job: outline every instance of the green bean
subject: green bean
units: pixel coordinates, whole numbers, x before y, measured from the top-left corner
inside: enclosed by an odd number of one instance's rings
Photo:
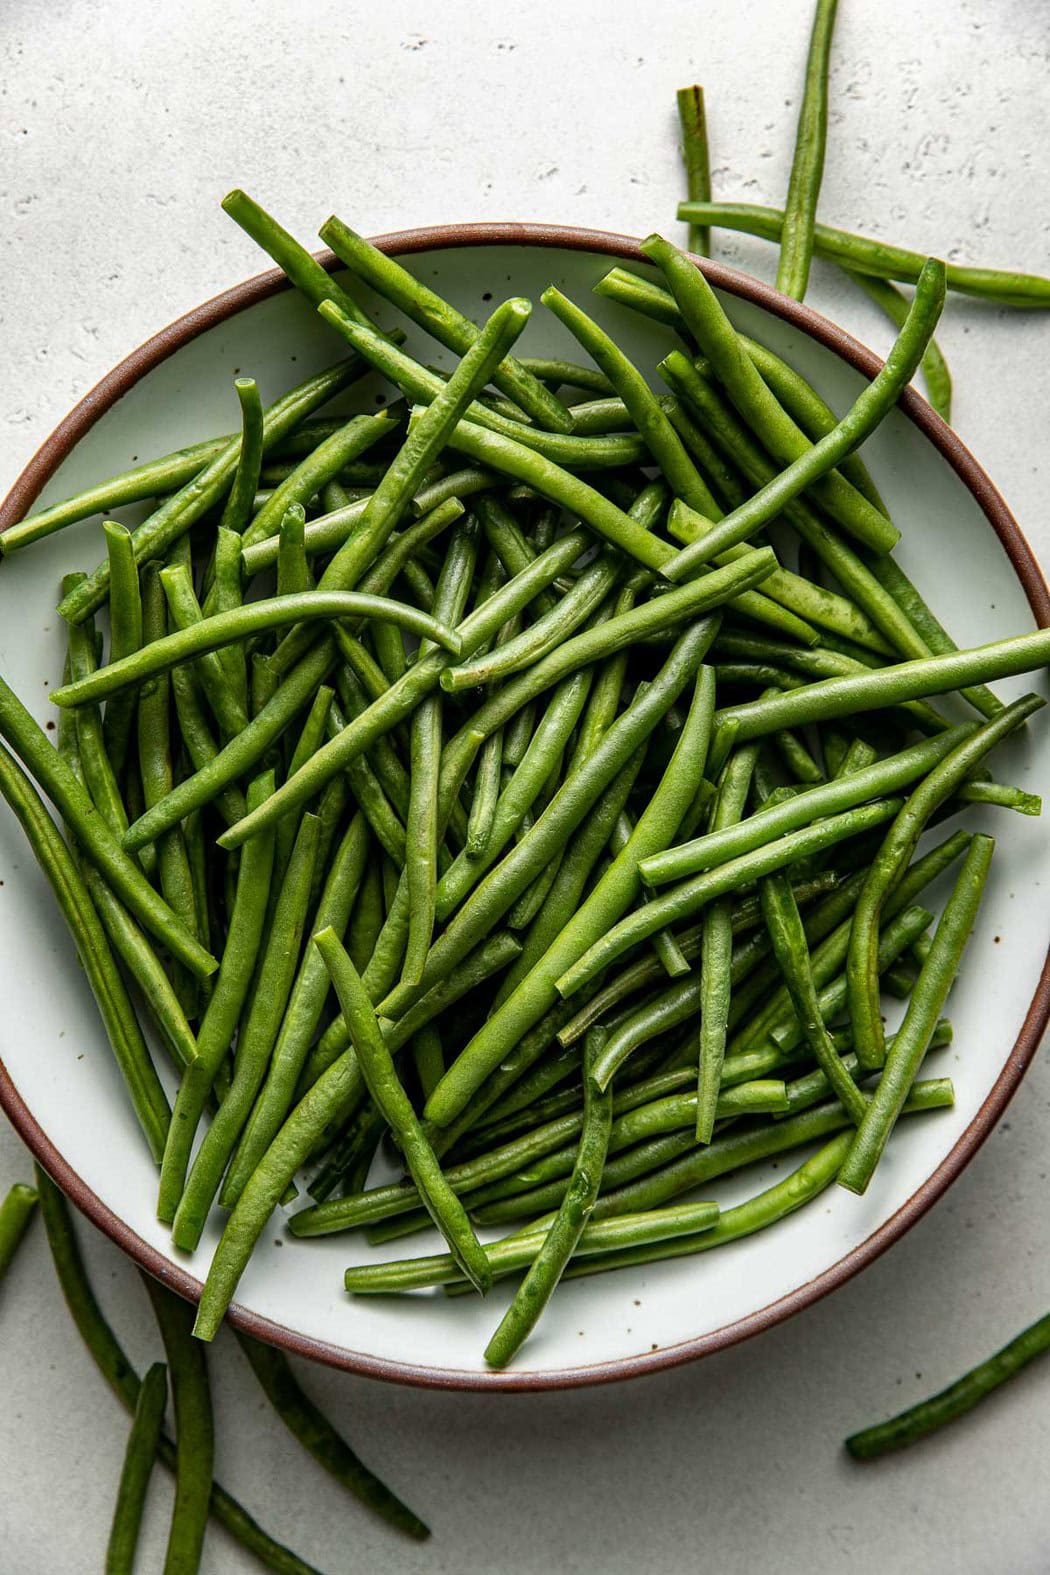
[[[789,1114],[794,1114],[806,1109],[826,1098],[832,1090],[823,1071],[816,1069],[787,1083],[786,1090]],[[847,1046],[853,1042],[848,1029],[835,1031],[834,1041],[841,1054],[842,1063],[851,1076],[858,1073],[863,1076],[863,1071],[857,1058],[852,1052],[847,1052]],[[938,1020],[930,1039],[929,1049],[942,1048],[952,1042],[953,1032],[950,1022],[943,1018]],[[895,1036],[890,1036],[887,1042],[888,1051],[892,1049]]]
[[[447,347],[465,356],[479,337],[478,328],[441,297],[413,277],[401,264],[384,254],[334,216],[321,228],[320,237],[350,270]],[[570,419],[564,407],[531,372],[506,353],[490,375],[496,387],[543,427],[555,431],[568,431]]]
[[[888,594],[895,600],[918,631],[931,653],[938,654],[955,651],[958,647],[927,605],[918,590],[893,558],[887,555],[872,562],[872,572]],[[982,685],[964,687],[959,693],[985,717],[995,716],[1003,709],[1002,703],[992,692]]]
[[[671,929],[657,932],[651,944],[668,978],[677,978],[689,973],[689,965]],[[614,827],[610,842],[610,849],[613,856],[620,852],[629,840],[634,823],[627,811],[622,811]],[[643,893],[642,901],[648,901],[647,894]]]
[[[96,808],[112,833],[119,838],[126,831],[128,822],[113,764],[109,757],[104,740],[102,718],[96,705],[84,707],[74,720],[77,752],[84,783]],[[93,620],[79,627],[71,626],[68,638],[69,676],[75,679],[88,675],[96,666],[96,632]],[[62,584],[67,585],[74,576],[65,576]]]
[[[217,532],[213,565],[213,611],[219,613],[234,610],[242,605],[241,535],[220,526]],[[240,647],[226,647],[222,652],[221,659],[238,702],[247,709],[247,667],[244,649]]]
[[[166,945],[174,956],[199,977],[206,977],[217,966],[214,958],[202,948],[181,920],[157,894],[100,818],[84,788],[11,689],[0,679],[0,736],[7,740],[58,809],[86,855],[141,924]]]
[[[669,842],[692,797],[704,769],[714,687],[711,673],[702,667],[696,680],[688,716],[667,769],[637,823],[630,840],[539,960],[470,1040],[427,1103],[428,1118],[444,1126],[451,1123],[509,1051],[554,1007],[558,999],[555,981],[594,940],[606,931],[637,897],[641,886],[636,864],[643,854]],[[702,661],[706,640],[714,630],[701,626],[678,642],[684,658],[692,645]],[[636,706],[649,706],[660,680]]]
[[[446,1064],[441,1033],[433,1024],[426,1024],[411,1040],[412,1057],[424,1102],[443,1075]]]
[[[595,1218],[605,1219],[661,1205],[684,1192],[720,1176],[802,1146],[852,1125],[840,1104],[834,1100],[778,1122],[725,1133],[706,1146],[691,1147],[660,1168],[645,1174],[645,1148],[624,1156],[624,1172],[635,1176],[621,1184],[613,1180],[615,1173],[608,1166],[602,1193],[595,1207]],[[477,1217],[488,1223],[502,1223],[515,1218],[530,1217],[557,1202],[562,1184],[557,1183],[480,1210]],[[909,1113],[951,1107],[955,1096],[949,1079],[934,1079],[915,1084],[905,1109]],[[684,1139],[692,1143],[692,1135],[686,1133],[659,1140],[669,1148]]]
[[[701,984],[696,1121],[697,1142],[709,1143],[713,1132],[725,1053],[731,994],[732,923],[730,898],[722,897],[705,909],[701,922],[700,980]],[[752,745],[731,754],[721,774],[710,827],[716,832],[732,826],[742,818],[757,759],[757,750]],[[609,1076],[617,1063],[609,1063]]]
[[[711,1231],[655,1245],[639,1245],[605,1255],[583,1258],[571,1265],[565,1277],[570,1278],[689,1255],[728,1244],[776,1223],[823,1192],[834,1180],[850,1137],[847,1132],[833,1138],[793,1172],[753,1198],[723,1211]],[[597,1222],[593,1228],[614,1224],[614,1219]],[[627,1214],[619,1217],[631,1219],[639,1216]]]
[[[1015,702],[955,747],[923,780],[912,793],[890,827],[866,879],[854,915],[847,961],[850,1015],[855,1049],[862,1066],[869,1068],[882,1065],[884,1054],[884,1031],[878,1004],[878,989],[874,966],[879,921],[882,908],[899,877],[932,813],[943,804],[966,774],[984,755],[1045,703],[1037,696],[1030,695]],[[953,658],[934,658],[936,662]]]
[[[914,284],[928,258],[923,254],[817,223],[814,227],[814,252],[851,270]],[[1050,306],[1050,278],[1010,271],[970,267],[952,263],[947,265],[946,280],[948,288],[964,294],[991,299],[1005,305],[1035,308]],[[685,202],[678,207],[679,220],[742,231],[775,242],[780,241],[784,214],[778,209],[750,204]]]
[[[993,1355],[987,1358],[946,1388],[886,1421],[851,1435],[845,1442],[846,1449],[855,1460],[865,1461],[877,1458],[892,1451],[909,1447],[935,1431],[964,1415],[1050,1348],[1050,1318],[1049,1314],[1035,1321]]]
[[[36,1166],[36,1179],[41,1201],[41,1212],[62,1294],[78,1331],[94,1363],[120,1403],[130,1412],[135,1411],[141,1384],[129,1360],[103,1316],[86,1273],[67,1205],[60,1191],[41,1168]],[[218,1483],[212,1482],[210,1512],[248,1552],[253,1553],[275,1575],[320,1575],[316,1570],[271,1538]],[[159,1443],[159,1456],[170,1470],[175,1464],[175,1447],[163,1433]]]
[[[573,1250],[573,1260],[639,1245],[686,1238],[711,1229],[719,1218],[718,1204],[699,1202],[585,1225]],[[345,1276],[346,1290],[359,1294],[402,1292],[426,1286],[455,1284],[461,1280],[452,1258],[444,1255],[349,1268]],[[532,1265],[546,1236],[546,1229],[538,1229],[487,1245],[486,1251],[495,1275],[500,1278]]]
[[[348,1023],[364,1080],[403,1152],[408,1168],[428,1209],[463,1272],[483,1295],[493,1283],[485,1256],[459,1200],[444,1179],[438,1161],[401,1086],[364,986],[334,931],[328,928],[313,937],[328,969],[345,1018]]]
[[[522,357],[519,362],[536,377],[556,388],[562,386],[595,394],[610,394],[613,388],[603,373],[593,367],[581,365],[564,359],[550,358]]]
[[[686,173],[686,188],[688,201],[709,201],[711,197],[711,184],[708,141],[703,88],[698,85],[678,89],[676,97],[681,137],[681,150]],[[710,256],[710,232],[706,227],[690,224],[688,232],[688,246],[693,255]]]
[[[704,347],[711,355],[714,368],[743,415],[759,429],[777,457],[787,462],[787,468],[703,538],[705,553],[723,550],[770,520],[808,486],[846,529],[880,554],[890,550],[900,535],[884,515],[839,476],[841,486],[827,487],[838,459],[852,451],[880,423],[912,376],[943,307],[944,293],[943,265],[932,259],[922,274],[908,318],[882,370],[833,429],[813,445],[772,394],[744,350],[709,288],[688,259],[657,237],[644,242],[644,249],[659,261],[694,332],[705,334]],[[694,547],[691,562],[702,561],[700,550]]]
[[[864,1115],[838,1178],[842,1186],[855,1193],[864,1194],[920,1067],[976,917],[994,847],[993,839],[979,834],[973,839],[965,861],[935,931],[930,952],[922,966],[905,1015],[874,1096]],[[869,1064],[858,1048],[860,1064]]]
[[[935,339],[931,339],[921,363],[928,399],[933,409],[950,425],[952,388],[951,376],[942,352]],[[899,330],[908,311],[907,298],[892,282],[846,268],[845,274],[868,295]]]
[[[219,754],[219,748],[206,715],[197,679],[192,669],[186,666],[177,666],[171,670],[171,687],[180,736],[195,770],[203,770]],[[214,800],[215,808],[227,824],[232,824],[245,814],[245,796],[233,782],[217,794]],[[133,687],[120,692],[137,702],[137,695]],[[76,719],[76,710],[67,710],[61,714]],[[108,711],[119,696],[114,696],[107,704]],[[144,804],[138,807],[140,815],[144,808]]]
[[[172,1240],[182,1251],[195,1251],[220,1180],[265,1077],[293,981],[307,918],[307,908],[320,828],[318,817],[308,814],[303,817],[264,948],[257,965],[250,1005],[238,1038],[233,1080],[194,1160],[173,1220]]]
[[[257,385],[253,378],[237,376],[233,382],[240,406],[242,423],[238,458],[233,483],[227,496],[219,526],[239,536],[243,535],[251,517],[253,500],[258,487],[264,447],[264,427],[263,408]]]
[[[221,654],[213,649],[197,656],[193,664],[202,690],[223,735],[230,738],[247,727],[248,719],[246,705]],[[193,588],[187,541],[183,537],[175,547],[186,546],[185,560],[181,562],[172,561],[158,573],[170,620],[180,632],[205,627],[205,620]],[[146,653],[135,652],[131,660],[141,660],[154,652],[166,635],[166,621],[157,610],[152,619]],[[144,588],[147,598],[151,591],[151,571],[148,567],[144,575]],[[158,693],[167,689],[165,684],[158,686]]]
[[[775,955],[807,1044],[833,1092],[856,1124],[863,1120],[867,1108],[827,1029],[821,1008],[802,922],[785,875],[779,871],[761,882],[760,891],[768,929]]]
[[[105,1027],[106,1034],[153,1157],[160,1160],[171,1115],[167,1101],[143,1039],[132,1006],[91,899],[73,857],[43,805],[30,780],[7,750],[0,747],[0,791],[18,820],[66,919]],[[68,766],[49,745],[45,745],[78,790],[83,791]]]
[[[96,670],[87,681],[57,688],[50,697],[61,706],[75,706],[105,698],[130,684],[163,675],[185,661],[265,631],[314,618],[342,619],[363,616],[394,622],[431,640],[454,656],[462,653],[462,637],[425,613],[400,602],[356,592],[316,590],[288,596],[263,599],[189,625],[156,640],[124,660]],[[161,570],[165,585],[175,582],[182,570]]]
[[[305,508],[329,480],[344,469],[345,465],[396,431],[400,422],[387,410],[370,415],[355,415],[308,454],[274,490],[243,533],[243,546],[249,549],[278,534],[289,509],[297,505]]]
[[[402,976],[409,982],[419,981],[432,941],[437,909],[439,826],[438,792],[443,726],[441,697],[430,693],[421,702],[411,719],[411,783],[405,865],[409,906],[409,919]],[[439,579],[435,603],[442,617],[457,623],[462,617],[476,560],[479,525],[469,514],[455,529]],[[421,646],[422,656],[429,647]]]
[[[389,1489],[364,1464],[323,1413],[303,1391],[283,1353],[237,1330],[237,1339],[252,1371],[280,1419],[318,1463],[346,1489],[389,1524],[417,1540],[426,1540],[430,1529]]]
[[[607,334],[577,306],[552,285],[543,292],[541,300],[585,348],[608,378],[624,402],[631,420],[675,493],[700,512],[708,513],[714,504],[710,490],[696,469],[645,379]]]
[[[30,1224],[38,1201],[38,1194],[35,1188],[22,1183],[16,1183],[9,1190],[0,1205],[0,1281],[5,1275]]]
[[[874,798],[891,794],[924,776],[952,750],[976,731],[976,724],[964,724],[861,769],[797,793],[771,808],[763,807],[756,814],[728,828],[716,826],[699,838],[645,859],[639,869],[644,880],[653,887],[687,877],[775,840],[778,836],[812,823],[826,815],[847,810]]]
[[[140,565],[163,554],[217,503],[231,484],[239,458],[240,440],[230,440],[211,461],[180,490],[166,499],[132,534],[135,561]],[[357,370],[357,362],[346,361],[315,375],[276,401],[264,414],[264,448],[268,448],[301,423],[312,412],[346,386]],[[103,563],[59,605],[60,614],[70,622],[78,622],[101,606],[109,592],[109,563]]]
[[[622,429],[629,419],[626,403],[620,397],[604,397],[573,406],[571,410],[573,424],[572,431],[574,436],[605,435]]]
[[[117,660],[137,650],[142,642],[142,614],[138,574],[134,558],[130,531],[123,525],[107,519],[103,524],[110,570],[110,621],[111,625],[110,660]],[[135,713],[136,699],[133,691],[107,707],[103,723],[103,743],[114,772],[119,776],[125,763]]]
[[[574,1167],[556,1215],[511,1304],[485,1349],[485,1360],[494,1367],[505,1367],[513,1358],[535,1326],[575,1250],[596,1201],[609,1138],[612,1116],[612,1094],[602,1091],[591,1072],[605,1038],[600,1027],[589,1030],[584,1063],[584,1109],[579,1145]]]
[[[273,831],[254,839],[241,857],[226,942],[216,983],[198,1033],[196,1057],[182,1077],[163,1155],[157,1211],[158,1219],[171,1224],[183,1194],[190,1154],[202,1113],[229,1047],[253,978],[266,915],[274,852]],[[273,771],[258,776],[248,788],[248,805],[253,808],[274,790]]]
[[[154,1363],[148,1370],[140,1386],[124,1460],[106,1555],[105,1575],[132,1575],[147,1490],[162,1431],[167,1400],[167,1369],[164,1363]]]
[[[838,418],[819,394],[796,370],[761,343],[741,333],[740,341],[772,392],[811,441],[817,441],[835,426]],[[609,271],[594,287],[596,293],[627,306],[656,321],[680,329],[684,324],[673,294],[651,281],[618,267]],[[838,469],[877,509],[888,512],[861,459],[855,453],[841,460]],[[717,472],[710,468],[709,477]]]
[[[1039,816],[1042,811],[1042,800],[1040,796],[1028,793],[1016,787],[989,781],[970,781],[962,784],[955,796],[958,801],[965,803],[992,804],[1012,809],[1026,815]]]
[[[363,715],[345,729],[338,739],[327,744],[304,768],[277,793],[284,796],[273,818],[277,819],[291,807],[290,801],[305,802],[337,771],[415,709],[421,699],[435,688],[449,659],[442,652],[432,651],[418,661],[409,672]],[[470,657],[508,618],[528,604],[537,589],[551,583],[579,554],[582,533],[575,532],[561,539],[466,618],[457,631],[463,642],[463,657]],[[257,832],[257,821],[248,816],[229,832],[230,843],[223,841],[222,846],[236,845]],[[552,658],[547,658],[526,676],[532,682],[545,677]],[[482,740],[479,736],[470,747],[471,758]]]
[[[278,532],[277,585],[277,596],[307,593],[313,586],[313,579],[305,552],[305,512],[301,504],[292,504],[287,508]]]
[[[795,148],[785,205],[776,283],[779,290],[800,301],[805,297],[814,245],[813,232],[824,165],[828,111],[828,71],[837,0],[817,0],[807,59],[804,90],[799,114]]]
[[[586,669],[568,677],[555,689],[549,704],[534,733],[523,758],[499,796],[488,841],[483,851],[471,858],[461,853],[437,883],[437,918],[443,921],[451,915],[486,872],[497,860],[536,801],[551,768],[551,762],[560,755],[579,719],[591,686],[591,673]]]
[[[794,726],[850,715],[960,688],[964,684],[1011,676],[1044,667],[1050,660],[1050,631],[1040,630],[981,646],[808,684],[789,693],[730,707],[716,713],[716,732],[732,723],[736,725],[735,741],[762,736],[782,726]]]
[[[713,899],[739,889],[742,885],[875,827],[897,813],[901,800],[891,799],[860,807],[784,836],[776,842],[742,855],[680,884],[622,920],[592,944],[556,982],[559,991],[566,999],[624,952],[660,927],[689,917]]]
[[[213,1472],[214,1440],[212,1408],[204,1348],[191,1338],[192,1308],[150,1276],[142,1275],[161,1334],[171,1378],[175,1425],[175,1499],[164,1569],[166,1575],[191,1575],[198,1570],[208,1521]]]

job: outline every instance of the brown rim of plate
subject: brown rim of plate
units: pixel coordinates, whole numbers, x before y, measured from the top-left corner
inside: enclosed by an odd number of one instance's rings
[[[1049,952],[1020,1032],[988,1097],[946,1158],[899,1210],[867,1239],[817,1277],[765,1307],[701,1337],[615,1361],[547,1371],[488,1372],[445,1369],[380,1359],[306,1337],[233,1303],[227,1316],[237,1328],[303,1357],[374,1378],[436,1389],[535,1391],[573,1388],[636,1377],[709,1355],[770,1328],[833,1291],[873,1261],[926,1213],[970,1161],[999,1120],[1035,1053],[1050,1018],[1050,956]],[[23,518],[50,477],[92,425],[154,367],[198,336],[245,308],[291,287],[281,270],[271,270],[221,293],[165,327],[116,366],[68,414],[31,459],[0,506],[0,531]],[[149,1245],[103,1203],[57,1151],[26,1106],[0,1060],[0,1104],[26,1145],[80,1211],[146,1270],[189,1301],[198,1302],[202,1283]],[[1019,578],[1038,627],[1050,626],[1050,594],[1036,559],[1000,493],[961,440],[912,387],[900,399],[899,408],[927,436],[975,498]],[[393,257],[457,247],[523,245],[598,253],[647,266],[636,239],[611,232],[530,223],[482,222],[414,229],[374,237],[374,244]],[[808,334],[870,379],[883,365],[879,357],[820,313],[783,295],[772,286],[715,261],[694,259],[716,287],[760,306]],[[315,255],[329,272],[339,266],[331,251]]]

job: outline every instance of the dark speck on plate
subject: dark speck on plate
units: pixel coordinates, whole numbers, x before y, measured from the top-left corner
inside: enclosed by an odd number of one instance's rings
[[[45,725],[47,731],[55,731],[55,722],[52,720],[48,720]]]
[[[488,302],[492,300],[493,296],[492,291],[487,291],[483,293],[481,298],[483,302]]]

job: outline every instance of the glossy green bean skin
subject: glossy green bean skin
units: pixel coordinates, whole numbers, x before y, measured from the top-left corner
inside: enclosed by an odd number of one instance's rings
[[[889,799],[835,816],[799,831],[790,833],[773,843],[687,880],[620,922],[584,953],[557,981],[558,990],[566,999],[629,948],[668,923],[673,924],[698,912],[706,903],[809,854],[836,845],[837,841],[869,831],[897,813],[901,801]]]
[[[729,829],[714,825],[702,837],[644,860],[640,868],[644,881],[656,887],[715,866],[826,815],[847,810],[876,797],[894,793],[929,772],[957,745],[973,734],[976,724],[965,724],[860,770],[804,791],[759,812]]]
[[[485,1349],[485,1360],[495,1368],[507,1367],[534,1328],[574,1252],[597,1198],[612,1122],[612,1094],[599,1088],[592,1071],[605,1037],[601,1028],[589,1030],[584,1059],[584,1110],[577,1157],[558,1211],[512,1302]]]
[[[367,1468],[320,1409],[302,1390],[284,1353],[237,1330],[237,1340],[257,1380],[283,1423],[320,1465],[355,1497],[391,1525],[416,1540],[426,1540],[430,1529],[377,1477]]]
[[[703,88],[697,84],[677,90],[676,100],[681,138],[681,149],[686,175],[687,198],[691,201],[709,201],[711,197],[711,184],[708,139]],[[688,245],[693,255],[710,256],[710,233],[706,226],[689,224]]]
[[[868,1186],[926,1052],[976,918],[994,848],[993,838],[980,835],[974,837],[959,875],[935,931],[928,956],[923,963],[903,1021],[887,1057],[880,1082],[862,1120],[838,1178],[842,1187],[861,1195]]]
[[[730,898],[724,896],[710,905],[701,918],[701,988],[696,1127],[697,1142],[709,1143],[713,1132],[724,1058],[730,1006],[733,936]],[[721,830],[739,821],[743,814],[757,758],[757,748],[746,746],[730,755],[719,780],[718,794],[710,824],[714,831]]]
[[[888,358],[869,386],[863,390],[845,416],[816,443],[808,446],[784,470],[707,533],[667,573],[671,579],[679,578],[699,562],[736,543],[771,521],[806,487],[810,487],[864,440],[885,417],[911,379],[928,346],[944,302],[944,266],[932,259],[920,276],[914,300]],[[865,500],[865,504],[883,524],[881,533],[873,527],[865,536],[853,525],[853,534],[883,554],[900,538],[894,526]],[[766,388],[756,369],[750,374],[758,387]],[[741,348],[741,365],[752,366]]]
[[[238,1036],[232,1083],[211,1123],[190,1170],[172,1224],[172,1240],[181,1251],[196,1251],[204,1224],[222,1176],[263,1081],[291,989],[307,920],[311,882],[321,828],[318,817],[308,813],[303,818],[274,910],[268,936],[258,962],[250,1005]]]
[[[233,478],[240,455],[240,439],[230,440],[209,464],[157,508],[151,516],[131,532],[136,563],[140,565],[162,555],[223,497]],[[269,447],[301,423],[303,419],[328,400],[353,378],[357,363],[343,362],[305,381],[269,407],[264,416],[264,447]],[[109,576],[108,561],[99,565],[82,585],[63,598],[58,610],[68,621],[78,622],[99,608],[108,596]]]
[[[363,984],[334,931],[328,929],[313,937],[332,979],[368,1089],[398,1141],[416,1185],[434,1221],[464,1273],[482,1294],[492,1286],[491,1269],[460,1202],[443,1177],[440,1166],[398,1079]]]
[[[946,360],[936,341],[931,338],[921,363],[929,403],[941,418],[950,424],[951,416],[952,381]],[[908,310],[907,298],[891,281],[847,269],[846,273],[882,310],[894,325],[900,328]]]
[[[583,1258],[569,1266],[566,1279],[693,1254],[726,1245],[776,1223],[820,1194],[834,1181],[849,1140],[849,1133],[842,1133],[833,1138],[793,1172],[753,1198],[723,1211],[711,1231],[656,1245],[640,1245],[599,1257]],[[595,1224],[612,1224],[615,1217]]]
[[[944,265],[932,260],[923,271],[908,318],[884,367],[833,429],[812,445],[768,389],[717,304],[713,293],[687,258],[656,236],[643,243],[647,253],[660,263],[692,331],[704,334],[704,346],[735,404],[768,441],[776,433],[776,455],[787,462],[787,468],[701,540],[705,546],[694,549],[693,562],[704,552],[721,550],[743,538],[739,533],[765,524],[809,485],[827,507],[845,490],[844,502],[835,508],[835,519],[872,549],[883,554],[899,540],[899,534],[885,516],[844,480],[828,494],[827,482],[834,474],[831,468],[866,437],[896,401],[920,361],[944,303]],[[678,572],[687,573],[687,562]]]
[[[813,974],[809,949],[801,919],[785,874],[781,871],[765,878],[760,884],[761,899],[773,950],[808,1046],[832,1090],[854,1122],[859,1125],[865,1118],[867,1107],[826,1026]]]
[[[0,745],[0,792],[18,820],[35,856],[54,893],[73,938],[134,1109],[154,1159],[160,1161],[170,1120],[169,1105],[145,1044],[131,1002],[98,917],[76,863],[30,781],[11,754]],[[48,743],[47,751],[59,758]]]
[[[193,1308],[150,1276],[142,1275],[161,1334],[171,1380],[175,1426],[175,1498],[163,1575],[194,1575],[198,1571],[208,1518],[213,1473],[214,1435],[211,1400],[204,1347],[191,1338]]]
[[[863,1067],[881,1067],[884,1056],[884,1029],[879,1009],[875,957],[880,914],[931,815],[948,798],[955,787],[984,755],[1044,705],[1040,697],[1029,695],[1007,707],[999,716],[985,723],[948,754],[913,791],[889,829],[859,897],[851,931],[847,965],[850,1016],[855,1050]]]
[[[723,709],[716,713],[715,730],[733,725],[736,742],[762,736],[783,726],[799,726],[880,708],[961,688],[965,684],[1015,675],[1045,667],[1050,660],[1050,632],[1041,630],[966,650],[962,650],[808,684],[789,693]]]
[[[854,271],[914,284],[927,260],[926,253],[916,252],[818,223],[814,227],[814,252]],[[977,268],[949,263],[946,275],[947,288],[964,294],[991,299],[1015,307],[1044,308],[1050,305],[1050,278],[1004,270]],[[686,203],[679,206],[678,216],[681,221],[739,230],[776,242],[781,239],[783,216],[781,210],[748,203]]]
[[[16,1183],[9,1190],[0,1205],[0,1281],[7,1271],[22,1240],[32,1220],[38,1201],[38,1194],[35,1188],[22,1183]]]
[[[808,52],[803,95],[799,113],[795,148],[785,205],[776,283],[779,290],[799,301],[805,297],[813,249],[813,231],[824,164],[828,111],[828,71],[837,0],[817,0]]]
[[[141,1381],[102,1313],[86,1274],[66,1199],[38,1164],[35,1168],[43,1221],[60,1288],[74,1324],[99,1372],[124,1408],[133,1414],[141,1387]],[[212,1483],[210,1505],[212,1516],[274,1575],[320,1575],[319,1571],[270,1537],[235,1499],[217,1483]],[[159,1440],[159,1457],[170,1470],[175,1468],[176,1448],[164,1433]]]
[[[132,1575],[135,1555],[148,1486],[162,1431],[167,1400],[167,1367],[162,1363],[154,1363],[147,1371],[140,1387],[125,1455],[106,1554],[105,1575]]]
[[[609,379],[624,402],[632,423],[644,438],[646,445],[675,494],[700,512],[707,513],[714,503],[710,490],[700,475],[644,378],[605,331],[552,284],[542,293],[541,300],[581,343]]]
[[[1005,1346],[943,1390],[892,1418],[850,1436],[845,1442],[846,1449],[856,1461],[874,1460],[889,1452],[909,1447],[935,1431],[964,1415],[1050,1348],[1050,1313],[1026,1328]]]
[[[235,377],[234,385],[241,411],[241,428],[240,445],[234,479],[224,505],[220,527],[242,536],[251,517],[254,497],[258,487],[263,455],[264,437],[263,408],[257,384],[252,377]]]
[[[217,967],[215,959],[203,948],[165,901],[157,894],[102,821],[84,788],[20,701],[0,677],[0,733],[43,788],[73,832],[84,853],[142,925],[168,947],[172,954],[198,977],[205,978]]]
[[[123,525],[107,519],[103,524],[110,570],[110,622],[111,626],[110,661],[119,660],[138,649],[142,641],[142,612],[139,579],[129,530]],[[135,695],[131,693],[107,705],[103,721],[103,738],[106,752],[115,773],[119,775],[126,760],[135,711]]]
[[[253,977],[265,922],[274,855],[275,835],[273,831],[254,839],[241,857],[221,967],[198,1033],[196,1057],[182,1077],[163,1154],[157,1210],[159,1220],[171,1224],[182,1199],[191,1150],[203,1111],[234,1035]],[[249,787],[247,804],[253,807],[274,790],[273,771],[261,774]]]
[[[668,843],[693,797],[706,757],[715,684],[708,669],[699,669],[688,716],[666,772],[635,827],[630,840],[557,938],[465,1047],[427,1103],[428,1118],[444,1126],[453,1121],[512,1046],[518,1044],[558,1002],[556,980],[628,907],[641,890],[636,861],[655,846]]]
[[[413,277],[407,270],[333,216],[320,228],[320,237],[348,268],[445,345],[463,356],[477,339],[479,329],[441,297]],[[492,380],[498,388],[543,427],[555,431],[568,431],[570,422],[567,411],[530,370],[508,355],[493,371]]]
[[[184,627],[159,639],[127,659],[96,670],[89,681],[58,687],[51,696],[57,705],[75,706],[106,698],[127,686],[166,673],[176,665],[258,633],[314,618],[341,619],[364,617],[393,622],[433,641],[456,656],[462,645],[457,633],[408,604],[354,592],[323,592],[318,590],[257,601]]]

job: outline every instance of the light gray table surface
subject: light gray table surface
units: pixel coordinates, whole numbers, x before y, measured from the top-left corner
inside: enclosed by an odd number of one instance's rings
[[[8,0],[0,13],[1,490],[63,414],[117,359],[167,320],[260,267],[259,255],[217,207],[226,188],[242,183],[306,237],[333,207],[365,232],[452,220],[524,218],[680,236],[674,88],[697,79],[707,86],[715,190],[726,197],[779,203],[785,190],[811,6],[807,0],[521,3],[193,0],[156,8],[124,0]],[[637,1382],[575,1393],[513,1397],[411,1391],[317,1369],[303,1376],[371,1462],[434,1526],[428,1546],[407,1545],[342,1497],[275,1424],[230,1337],[215,1344],[219,1476],[274,1531],[326,1572],[667,1572],[1036,1572],[1050,1570],[1049,1369],[1000,1395],[977,1420],[912,1453],[861,1471],[843,1457],[842,1436],[950,1379],[1050,1304],[1046,1134],[1050,1071],[1037,1061],[993,1138],[934,1212],[860,1278],[789,1323],[711,1360]],[[822,216],[961,260],[1048,270],[1050,154],[1046,143],[1050,11],[1031,0],[841,0]],[[99,1570],[127,1423],[82,1351],[59,1299],[39,1227],[0,1292],[0,1575],[84,1575]],[[1002,488],[1038,554],[1050,560],[1046,397],[1050,320],[953,298],[940,336],[957,383],[956,427]],[[134,1269],[92,1232],[87,1252],[105,1304],[140,1363],[155,1355],[156,1337]],[[814,267],[811,301],[882,350],[890,335],[865,302],[821,264]],[[150,1501],[141,1569],[160,1570],[171,1489],[159,1478]],[[728,234],[716,254],[772,278],[772,249]],[[205,1569],[233,1574],[257,1567],[219,1532],[210,1536]],[[21,1142],[0,1124],[0,1189],[29,1172]]]

